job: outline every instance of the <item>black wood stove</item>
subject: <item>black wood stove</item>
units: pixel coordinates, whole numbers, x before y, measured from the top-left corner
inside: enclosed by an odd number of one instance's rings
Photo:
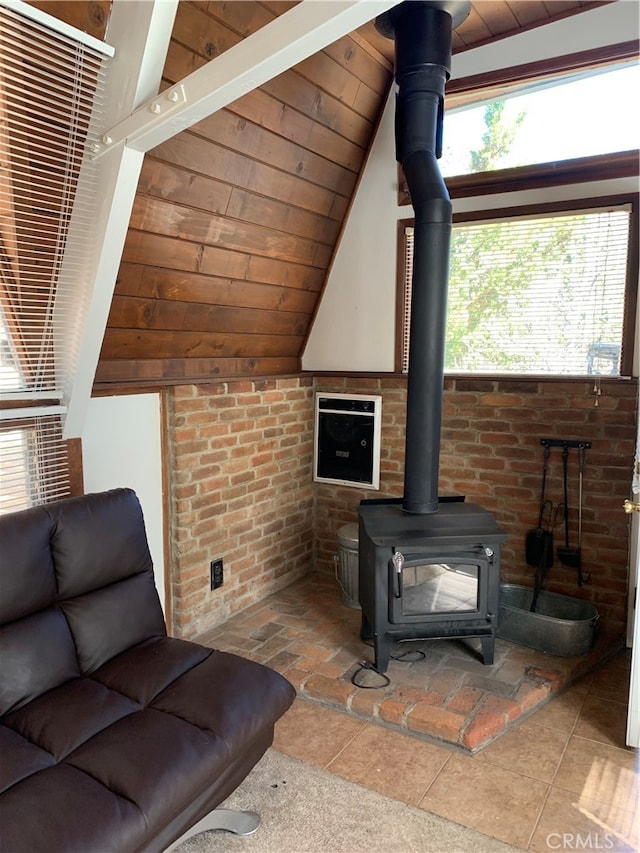
[[[481,637],[484,663],[493,663],[498,604],[501,543],[506,537],[489,512],[463,498],[443,499],[438,496],[438,479],[447,298],[452,210],[449,194],[436,161],[441,155],[445,83],[450,75],[452,30],[467,17],[471,4],[465,0],[406,0],[375,20],[380,33],[396,40],[396,156],[403,168],[415,214],[405,452],[404,495],[400,500],[363,501],[359,510],[359,598],[362,609],[362,638],[374,640],[376,670],[386,671],[393,640],[454,637]]]
[[[417,516],[407,514],[397,500],[361,502],[359,514],[359,598],[362,609],[362,639],[374,641],[375,667],[378,672],[386,672],[393,642],[399,640],[480,637],[484,664],[493,664],[498,607],[501,544],[506,537],[488,511],[461,498],[442,498],[438,513]]]

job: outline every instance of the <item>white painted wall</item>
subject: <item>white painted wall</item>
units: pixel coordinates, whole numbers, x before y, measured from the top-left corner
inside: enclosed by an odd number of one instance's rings
[[[392,372],[394,367],[397,231],[397,219],[413,218],[412,206],[398,207],[394,131],[394,99],[392,95],[387,105],[352,207],[302,359],[303,369],[313,371],[356,371]],[[637,0],[619,1],[523,34],[452,56],[452,77],[464,77],[552,56],[562,55],[638,38],[640,23]],[[517,193],[454,200],[452,209],[456,212],[638,191],[637,177],[613,182],[601,182]]]
[[[157,589],[164,608],[164,563],[162,461],[160,395],[146,394],[91,398],[83,428],[82,441],[84,484],[86,493],[121,487],[131,487],[136,493],[142,506],[149,545],[153,561]]]
[[[303,369],[314,370],[365,371],[394,371],[396,253],[396,228],[398,218],[413,216],[412,208],[397,206],[397,168],[395,160],[394,125],[394,98],[390,97],[388,102],[343,234],[317,316],[302,359]]]

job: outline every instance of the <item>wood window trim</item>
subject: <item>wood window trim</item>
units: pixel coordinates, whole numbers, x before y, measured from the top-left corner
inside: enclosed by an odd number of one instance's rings
[[[590,181],[601,181],[638,176],[640,172],[640,149],[611,154],[587,157],[522,167],[512,168],[453,177],[444,179],[451,198],[462,198],[524,191],[556,186],[584,183]],[[399,166],[399,206],[410,205],[411,201],[405,179]]]
[[[456,106],[466,103],[470,96],[478,92],[491,92],[495,89],[497,94],[509,92],[513,88],[523,83],[547,78],[564,76],[580,70],[591,69],[622,63],[637,58],[640,51],[640,40],[631,40],[616,44],[509,67],[475,75],[449,80],[446,85],[445,96],[447,105]]]
[[[624,314],[620,363],[620,376],[611,381],[626,381],[633,376],[633,346],[637,311],[640,264],[640,195],[631,193],[604,197],[574,199],[557,202],[508,207],[454,214],[453,223],[488,220],[501,218],[505,219],[534,214],[542,215],[567,211],[629,204],[631,208],[629,223],[629,237]],[[405,227],[414,225],[413,217],[397,220],[397,266],[395,344],[395,373],[402,375],[402,346],[404,306],[404,287]],[[504,374],[497,379],[518,379],[521,377]],[[474,378],[480,378],[480,374],[474,374]],[[523,379],[532,378],[523,375]],[[573,376],[569,379],[582,378]],[[450,379],[452,374],[446,374]]]

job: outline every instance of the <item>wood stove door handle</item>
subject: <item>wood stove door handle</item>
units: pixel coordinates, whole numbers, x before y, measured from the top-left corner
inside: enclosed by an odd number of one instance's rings
[[[392,557],[390,562],[392,562],[394,578],[394,595],[396,599],[401,599],[403,594],[402,577],[402,573],[404,561],[404,555],[400,552],[395,552]]]
[[[397,585],[396,599],[402,599],[403,594],[402,571],[396,573]]]

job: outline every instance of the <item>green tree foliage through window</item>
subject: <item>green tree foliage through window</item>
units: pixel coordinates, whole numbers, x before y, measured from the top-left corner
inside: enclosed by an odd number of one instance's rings
[[[503,157],[509,153],[520,127],[526,116],[525,112],[519,113],[511,126],[505,125],[504,117],[505,100],[496,100],[487,105],[484,112],[484,122],[487,128],[482,137],[482,147],[478,150],[471,150],[470,155],[469,171],[473,173],[482,172],[497,167]]]
[[[445,369],[457,372],[500,372],[530,374],[585,374],[591,372],[619,373],[619,358],[623,327],[629,212],[625,208],[545,217],[512,219],[508,221],[465,224],[454,228],[449,285]],[[606,351],[615,355],[604,360],[598,356]]]

